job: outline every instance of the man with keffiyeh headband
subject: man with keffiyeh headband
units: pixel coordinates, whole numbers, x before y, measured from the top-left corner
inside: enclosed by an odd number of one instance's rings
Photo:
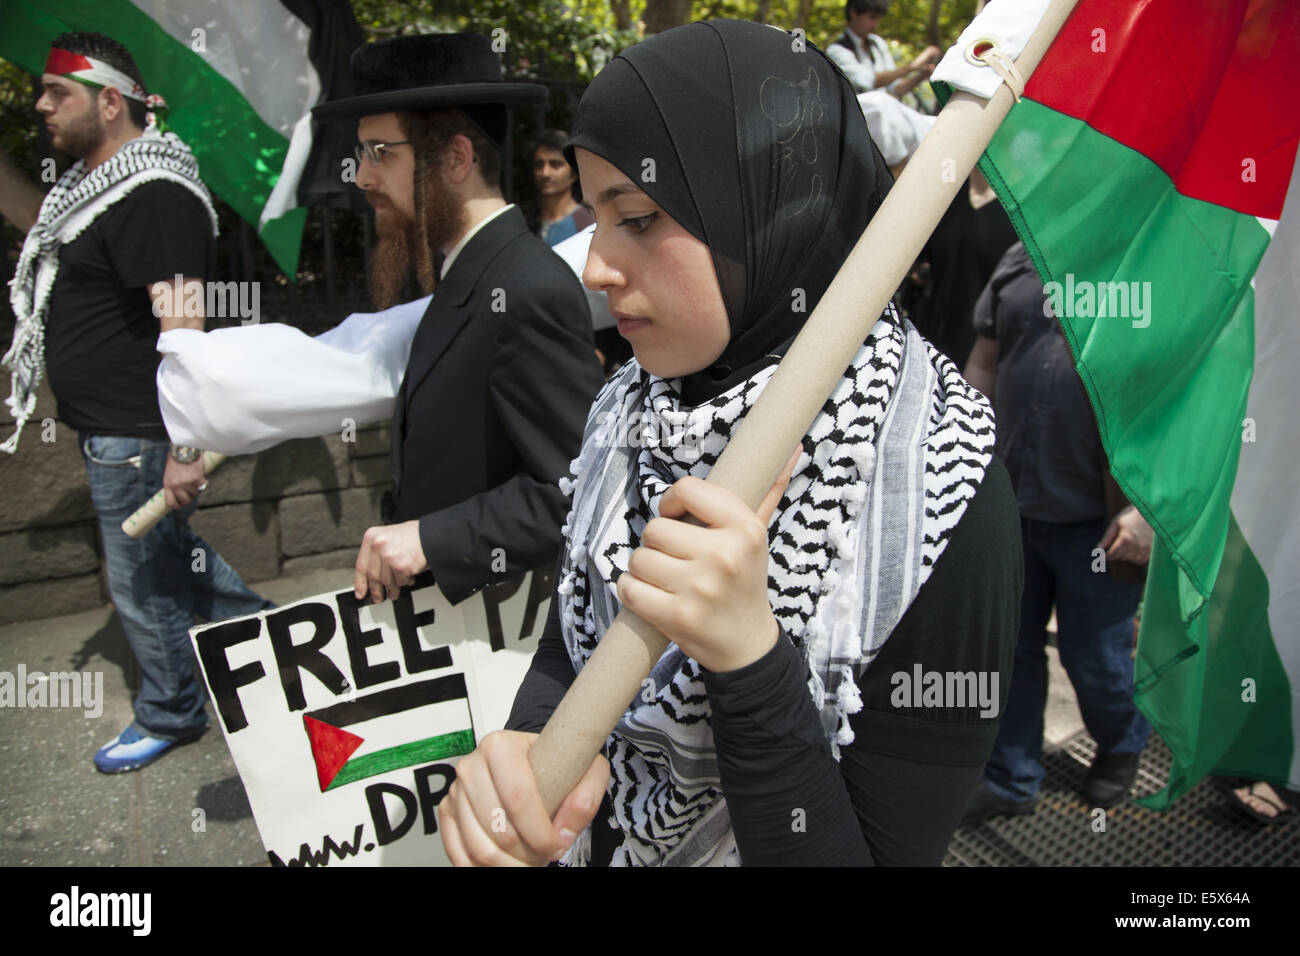
[[[162,97],[150,96],[131,56],[120,44],[100,34],[68,33],[55,39],[42,78],[43,92],[36,105],[57,148],[77,159],[42,200],[30,183],[4,190],[0,213],[28,232],[10,290],[17,328],[4,362],[13,375],[8,405],[18,424],[0,448],[14,454],[25,423],[35,415],[37,386],[47,373],[63,423],[77,431],[102,535],[110,592],[142,673],[133,724],[95,754],[95,765],[105,773],[144,767],[177,744],[195,739],[207,726],[204,688],[195,677],[188,631],[196,614],[214,621],[272,606],[247,588],[230,566],[187,526],[205,477],[197,449],[169,448],[155,385],[158,331],[203,325],[202,318],[182,315],[183,286],[205,279],[213,266],[216,215],[189,146],[159,126]],[[142,539],[128,538],[120,523],[155,493],[161,483],[172,512]]]

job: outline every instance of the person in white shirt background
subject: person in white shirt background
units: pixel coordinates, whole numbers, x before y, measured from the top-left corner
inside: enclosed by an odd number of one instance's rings
[[[847,0],[845,7],[846,28],[841,36],[827,47],[826,54],[849,80],[856,92],[863,93],[885,88],[893,96],[902,98],[928,77],[939,60],[941,52],[937,46],[928,46],[917,57],[904,67],[897,66],[885,40],[875,32],[890,6],[889,0]]]

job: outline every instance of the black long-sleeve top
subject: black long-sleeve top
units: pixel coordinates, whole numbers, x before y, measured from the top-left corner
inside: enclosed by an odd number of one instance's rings
[[[875,659],[857,681],[865,707],[849,719],[856,738],[835,761],[807,688],[808,671],[797,648],[783,635],[767,655],[744,668],[724,673],[704,672],[722,785],[742,862],[747,865],[938,865],[992,749],[1009,688],[1018,625],[1023,572],[1018,513],[1006,469],[995,459],[931,575]],[[508,729],[539,732],[575,676],[562,641],[555,602],[531,667],[518,691]],[[946,706],[923,693],[930,673],[983,675],[986,697],[996,698],[996,713],[985,716],[978,701],[964,707]],[[593,863],[608,863],[622,837],[608,826],[610,809],[606,800],[592,826]]]

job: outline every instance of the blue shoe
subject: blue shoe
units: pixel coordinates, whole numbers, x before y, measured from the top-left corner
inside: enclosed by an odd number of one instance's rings
[[[172,748],[198,739],[202,732],[182,740],[165,740],[142,734],[133,723],[118,735],[115,739],[97,751],[93,758],[96,768],[103,773],[119,773],[140,769],[155,761]]]

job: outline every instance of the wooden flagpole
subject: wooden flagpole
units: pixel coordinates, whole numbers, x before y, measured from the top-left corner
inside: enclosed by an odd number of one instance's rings
[[[131,515],[124,519],[121,526],[124,533],[133,538],[139,538],[148,533],[169,510],[165,502],[165,491],[161,489]],[[205,475],[208,476],[226,460],[226,456],[212,451],[204,451],[202,455]]]

